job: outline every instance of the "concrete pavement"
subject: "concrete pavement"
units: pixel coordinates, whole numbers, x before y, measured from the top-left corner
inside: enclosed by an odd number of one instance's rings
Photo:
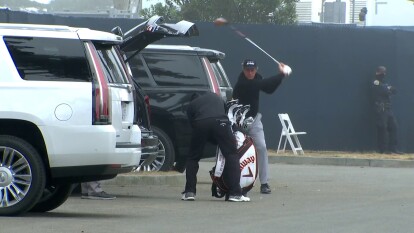
[[[182,232],[187,233],[234,233],[247,232],[270,233],[280,232],[287,233],[404,233],[413,232],[414,226],[414,191],[413,187],[414,173],[413,168],[389,168],[346,166],[326,166],[304,165],[269,164],[269,177],[272,190],[272,195],[261,194],[258,182],[248,195],[253,200],[249,203],[232,203],[211,196],[211,182],[207,171],[213,166],[214,162],[201,162],[196,201],[190,202],[180,200],[184,185],[158,185],[126,186],[108,185],[103,187],[105,191],[116,196],[116,200],[108,201],[82,199],[78,196],[72,197],[57,209],[47,213],[28,213],[22,216],[11,218],[0,218],[0,232],[61,233],[135,233],[139,232],[152,233]]]
[[[305,155],[299,156],[279,156],[273,155],[269,157],[269,163],[295,164],[298,165],[302,164],[305,165],[319,165],[342,166],[348,166],[371,167],[384,167],[405,168],[414,167],[414,160],[387,159],[378,159],[356,158],[334,157],[310,157]]]
[[[371,167],[409,168],[414,168],[414,160],[382,159],[370,159],[327,157],[312,157],[304,155],[296,156],[291,155],[287,156],[282,156],[271,154],[269,157],[269,164],[274,164],[278,163],[283,164],[306,165],[316,165],[339,166],[348,166]],[[104,181],[104,184],[109,185],[129,186],[140,185],[184,185],[185,181],[185,175],[177,172],[134,172],[132,173],[122,174],[113,179]],[[208,159],[203,159],[200,163],[200,169],[199,173],[203,172],[207,172],[213,167],[214,158],[210,158]],[[199,180],[199,182],[206,182],[211,183],[211,180]]]

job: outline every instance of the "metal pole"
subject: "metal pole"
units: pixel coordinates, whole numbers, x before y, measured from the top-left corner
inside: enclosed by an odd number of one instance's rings
[[[355,0],[352,0],[352,23],[354,23],[355,13]]]
[[[324,21],[324,4],[325,0],[321,0],[321,20],[320,20],[322,24]]]

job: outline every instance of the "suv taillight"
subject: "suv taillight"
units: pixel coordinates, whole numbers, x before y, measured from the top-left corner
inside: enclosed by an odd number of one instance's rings
[[[221,96],[220,88],[215,75],[212,67],[209,60],[205,57],[203,58],[202,59],[203,63],[206,68],[208,76],[208,78],[210,82],[212,89],[213,92],[220,96]]]
[[[93,105],[92,103],[93,109],[93,117],[92,124],[97,125],[106,125],[111,124],[110,107],[110,92],[107,81],[105,77],[103,69],[100,60],[92,43],[89,42],[85,44],[93,64],[94,71],[96,72],[96,76],[93,77]]]

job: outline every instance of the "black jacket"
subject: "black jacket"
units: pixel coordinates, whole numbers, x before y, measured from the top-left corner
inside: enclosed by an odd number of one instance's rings
[[[250,110],[247,114],[246,117],[250,116],[255,117],[259,110],[259,103],[260,91],[263,91],[269,94],[273,93],[281,83],[285,75],[281,73],[280,74],[263,79],[263,78],[260,74],[256,73],[254,79],[250,80],[246,78],[243,72],[239,76],[238,80],[233,90],[233,99],[238,99],[240,104],[246,105],[250,105]]]
[[[391,104],[391,96],[396,93],[396,91],[393,87],[386,83],[381,79],[378,78],[374,80],[372,84],[372,91],[374,102],[374,104]]]
[[[225,111],[225,103],[221,96],[211,92],[207,92],[191,101],[188,107],[187,111],[187,115],[190,121],[192,122],[209,118],[226,119],[227,117]]]

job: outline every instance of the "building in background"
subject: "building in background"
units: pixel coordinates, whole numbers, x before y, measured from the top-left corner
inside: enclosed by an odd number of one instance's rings
[[[142,0],[113,0],[114,4],[114,9],[118,10],[119,11],[126,12],[131,14],[135,14],[139,13],[142,9]]]
[[[366,18],[367,25],[396,26],[414,26],[414,5],[413,1],[403,0],[371,0],[367,2],[368,12]]]
[[[56,15],[69,16],[91,17],[95,17],[126,18],[140,18],[140,12],[142,9],[142,0],[113,0],[110,2],[106,1],[106,5],[102,4],[99,10],[95,9],[89,9],[91,8],[86,9],[66,10],[67,9],[49,11],[49,13]]]
[[[347,24],[351,24],[371,26],[414,26],[414,3],[410,0],[302,0],[296,3],[296,10],[299,23],[326,23]],[[358,15],[365,6],[367,9],[366,20],[361,22]]]
[[[108,10],[100,11],[56,11],[52,13],[58,15],[77,16],[82,16],[99,17],[122,18],[138,18],[140,17],[139,13],[142,9],[142,0],[113,0],[113,7],[110,7]]]

